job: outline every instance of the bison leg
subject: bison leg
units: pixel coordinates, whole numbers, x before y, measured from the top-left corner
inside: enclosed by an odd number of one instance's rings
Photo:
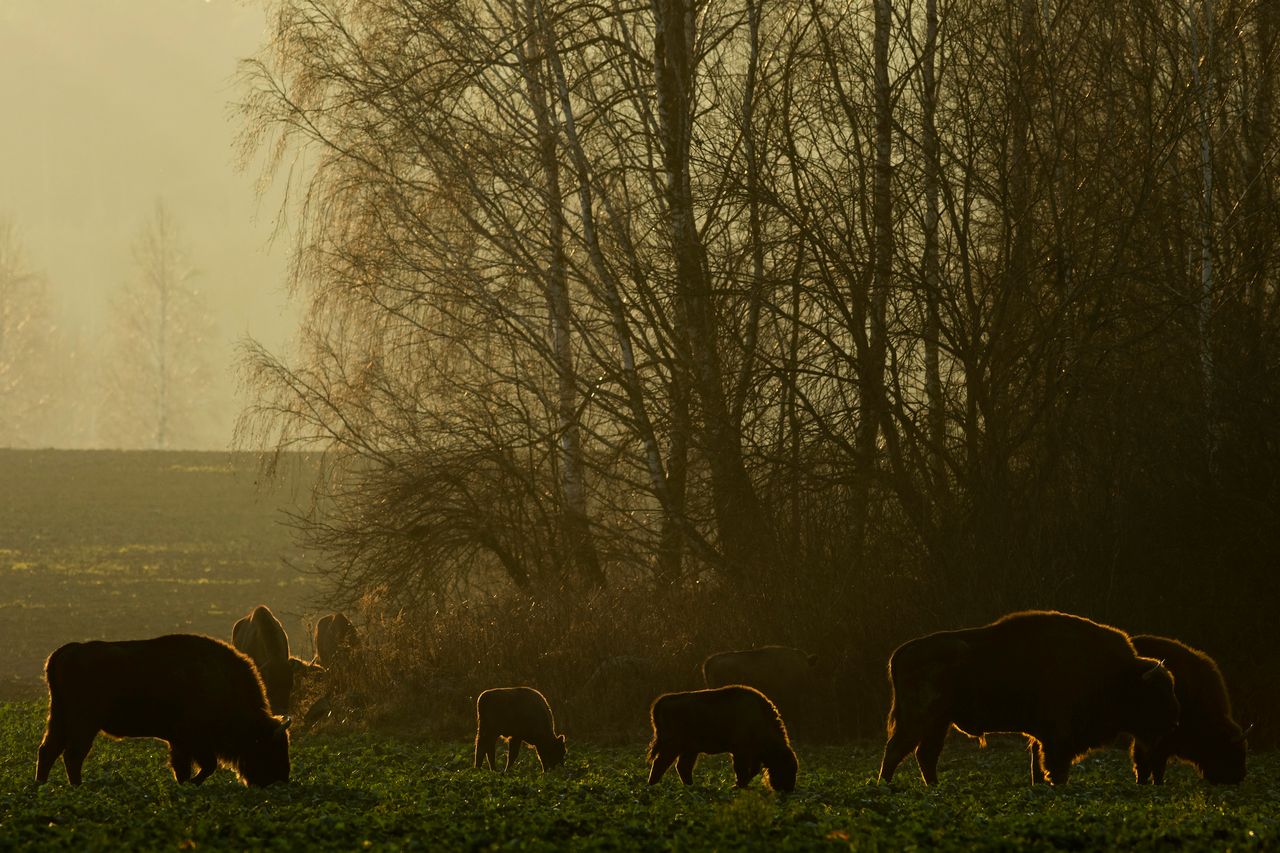
[[[1168,756],[1161,754],[1156,754],[1149,757],[1149,768],[1153,783],[1159,785],[1163,785],[1168,760]]]
[[[513,737],[509,741],[509,747],[505,767],[505,771],[509,772],[519,757],[524,744],[519,738]]]
[[[482,768],[482,758],[490,770],[497,770],[496,752],[497,736],[484,729],[480,729],[477,734],[475,747],[474,764],[476,768]]]
[[[1038,740],[1034,739],[1030,739],[1028,743],[1028,747],[1030,754],[1030,771],[1031,783],[1033,786],[1046,781],[1046,777],[1043,765],[1042,749]]]
[[[676,764],[676,769],[684,785],[692,785],[693,776],[693,772],[698,756],[698,752],[685,752],[680,755]]]
[[[928,786],[934,786],[938,783],[937,765],[950,724],[945,724],[925,734],[915,749],[915,753],[923,781]]]
[[[169,752],[169,759],[172,771],[178,784],[183,784],[189,781],[192,775],[192,754],[184,747],[175,743],[170,743]]]
[[[654,758],[651,767],[651,771],[648,780],[648,784],[655,784],[660,780],[667,770],[678,758],[678,753],[659,751]]]
[[[1067,784],[1074,756],[1068,751],[1063,751],[1047,744],[1041,743],[1041,756],[1044,773],[1050,784],[1054,786]]]
[[[90,751],[94,739],[97,733],[96,731],[87,733],[81,732],[74,732],[69,735],[63,758],[70,784],[75,785],[81,784],[83,763]]]
[[[1137,781],[1140,785],[1152,782],[1157,785],[1163,784],[1167,763],[1170,757],[1169,753],[1159,748],[1153,748],[1141,745],[1135,739],[1131,747],[1131,756]]]
[[[218,760],[216,754],[211,751],[196,752],[194,757],[196,762],[200,768],[198,772],[191,781],[194,785],[199,785],[217,770],[218,766]]]
[[[758,758],[736,753],[731,754],[736,780],[735,787],[746,788],[754,777],[761,771],[762,763]]]
[[[38,758],[36,774],[36,782],[41,783],[46,782],[53,764],[66,748],[67,744],[66,726],[59,717],[55,717],[51,714],[46,731],[38,751]]]
[[[891,782],[894,772],[905,757],[917,747],[921,739],[914,734],[913,727],[905,727],[891,719],[890,726],[890,736],[886,744],[878,777],[878,781]]]

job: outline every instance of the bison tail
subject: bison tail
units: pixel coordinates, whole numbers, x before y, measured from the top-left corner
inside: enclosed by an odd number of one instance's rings
[[[46,682],[51,693],[63,682],[63,674],[67,665],[67,653],[71,643],[57,649],[47,658],[44,669]]]
[[[667,715],[662,704],[663,696],[653,701],[650,708],[650,719],[652,727],[652,739],[649,745],[647,759],[650,764],[654,761],[659,751],[660,731],[666,727],[662,721]]]

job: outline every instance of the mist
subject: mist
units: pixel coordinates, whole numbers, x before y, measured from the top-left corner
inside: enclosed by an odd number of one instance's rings
[[[0,219],[11,225],[28,271],[43,283],[58,350],[74,358],[58,386],[77,385],[107,356],[113,295],[139,275],[135,246],[158,204],[164,206],[209,321],[209,336],[199,344],[211,378],[199,429],[174,437],[174,447],[215,450],[228,446],[235,415],[242,403],[235,393],[236,342],[249,335],[274,349],[285,345],[296,322],[285,292],[287,239],[272,240],[281,194],[257,192],[258,169],[239,167],[235,143],[239,125],[232,114],[237,63],[267,42],[261,6],[214,0],[137,0],[103,3],[74,0],[8,0],[0,5],[0,102],[6,106],[0,143]],[[154,446],[140,417],[137,436],[102,435],[96,414],[84,410],[96,397],[82,391],[41,397],[46,412],[40,428],[0,437],[0,443],[30,446]]]

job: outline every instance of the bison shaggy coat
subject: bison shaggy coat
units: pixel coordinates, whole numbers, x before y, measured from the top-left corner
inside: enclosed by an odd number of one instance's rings
[[[183,634],[134,641],[73,643],[62,646],[47,659],[45,670],[50,696],[48,724],[38,754],[36,782],[45,782],[56,759],[62,755],[70,784],[80,785],[82,765],[99,731],[114,737],[152,737],[168,742],[171,768],[178,783],[203,781],[222,763],[234,769],[245,784],[263,786],[288,780],[290,771],[288,721],[270,716],[261,680],[250,661],[227,644],[208,637]],[[192,778],[193,763],[199,765],[199,772]]]
[[[1140,655],[1162,660],[1175,677],[1175,690],[1180,706],[1178,726],[1166,736],[1146,745],[1134,742],[1131,753],[1137,782],[1162,784],[1169,758],[1182,759],[1194,765],[1205,780],[1214,784],[1237,784],[1243,780],[1246,770],[1246,732],[1232,717],[1231,705],[1225,682],[1215,662],[1206,654],[1173,639],[1149,635],[1136,635],[1130,639]]]
[[[283,714],[288,711],[294,682],[294,666],[290,663],[289,640],[282,625],[266,605],[259,605],[249,615],[238,620],[233,626],[232,645],[251,659],[261,675],[272,713]]]
[[[314,644],[316,652],[316,662],[327,670],[339,669],[348,665],[352,655],[361,643],[356,629],[346,615],[340,612],[336,612],[326,615],[317,621],[314,631]]]
[[[1123,632],[1081,617],[1049,611],[1012,613],[984,627],[934,633],[908,642],[893,652],[888,666],[893,696],[888,718],[888,737],[879,776],[887,782],[908,753],[914,751],[926,785],[937,784],[937,761],[950,726],[978,739],[990,732],[1024,733],[1031,739],[1033,783],[1047,777],[1051,784],[1066,783],[1073,762],[1090,750],[1108,743],[1123,731],[1148,744],[1167,734],[1177,724],[1178,710],[1173,678],[1157,661],[1139,656]]]
[[[772,645],[745,650],[721,652],[707,657],[703,663],[702,670],[705,686],[711,688],[739,684],[754,687],[772,697],[777,692],[786,693],[803,690],[810,685],[817,656],[791,647]]]
[[[509,771],[518,758],[522,745],[527,742],[535,748],[544,771],[559,765],[564,761],[567,750],[565,736],[555,734],[553,715],[545,697],[538,690],[528,687],[486,689],[478,698],[476,705],[477,727],[474,758],[474,767],[482,767],[482,758],[492,770],[497,770],[496,753],[497,739],[502,738],[510,739],[505,769]]]
[[[736,787],[743,788],[764,768],[766,785],[776,790],[787,792],[794,790],[799,764],[790,743],[785,725],[774,704],[763,694],[750,686],[734,685],[717,688],[666,694],[655,699],[649,711],[654,735],[647,754],[651,766],[648,784],[656,784],[674,762],[682,783],[690,785],[698,755],[730,752],[736,779]]]

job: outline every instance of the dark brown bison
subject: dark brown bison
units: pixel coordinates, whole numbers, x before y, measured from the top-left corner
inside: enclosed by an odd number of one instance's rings
[[[556,735],[552,713],[546,699],[538,690],[528,687],[486,689],[478,698],[476,704],[477,730],[474,758],[474,767],[482,767],[482,758],[491,769],[496,770],[496,746],[499,737],[510,739],[505,769],[509,771],[517,759],[522,745],[527,742],[535,748],[544,771],[563,763],[567,751],[565,735]]]
[[[323,617],[316,624],[314,631],[315,662],[329,670],[340,669],[349,664],[351,656],[360,644],[360,638],[354,626],[345,614],[336,611]]]
[[[766,784],[777,791],[794,791],[799,764],[790,743],[785,725],[774,704],[761,692],[749,686],[735,685],[724,687],[663,695],[654,700],[649,711],[654,735],[647,754],[651,767],[648,784],[656,784],[674,762],[682,783],[691,785],[693,771],[699,754],[731,753],[737,787],[744,789],[764,767]]]
[[[710,688],[739,684],[754,687],[771,697],[776,694],[791,693],[802,690],[811,684],[817,656],[786,646],[771,645],[747,650],[721,652],[707,657],[703,663],[702,670],[705,685]]]
[[[260,677],[248,659],[223,642],[203,636],[181,634],[137,641],[70,643],[50,654],[45,669],[50,697],[48,724],[38,754],[36,782],[45,783],[55,759],[62,755],[70,784],[80,785],[82,765],[99,731],[114,737],[152,737],[167,741],[172,772],[178,782],[202,782],[222,763],[234,769],[245,784],[263,786],[288,780],[290,771],[288,720],[270,716]],[[193,764],[199,764],[199,772],[192,777]]]
[[[247,616],[237,621],[233,627],[232,644],[251,659],[261,675],[273,714],[282,714],[288,711],[293,686],[295,666],[290,663],[289,642],[283,626],[266,605],[259,605]]]
[[[1030,611],[1008,615],[985,627],[935,633],[910,641],[893,652],[888,666],[893,695],[888,721],[888,736],[879,777],[888,782],[904,757],[914,750],[925,784],[937,784],[937,760],[950,726],[978,739],[990,732],[1025,733],[1032,741],[1032,782],[1047,778],[1053,784],[1066,784],[1073,762],[1092,749],[1106,744],[1123,731],[1144,744],[1155,742],[1173,729],[1179,716],[1172,675],[1156,660],[1139,656],[1124,632],[1080,617],[1049,611]]]
[[[1178,726],[1165,737],[1144,745],[1134,741],[1131,752],[1137,782],[1162,784],[1169,758],[1182,759],[1194,765],[1205,780],[1214,784],[1237,784],[1243,780],[1246,770],[1246,738],[1249,730],[1243,730],[1232,717],[1231,704],[1223,677],[1212,658],[1173,639],[1149,635],[1136,635],[1131,638],[1134,648],[1143,656],[1162,660],[1175,677],[1175,691],[1180,707]]]
[[[817,656],[792,647],[776,645],[768,645],[750,649],[721,652],[707,657],[702,664],[702,673],[705,686],[710,688],[740,684],[756,688],[771,699],[791,724],[791,731],[810,730],[818,723],[813,717],[814,701],[817,697]]]

